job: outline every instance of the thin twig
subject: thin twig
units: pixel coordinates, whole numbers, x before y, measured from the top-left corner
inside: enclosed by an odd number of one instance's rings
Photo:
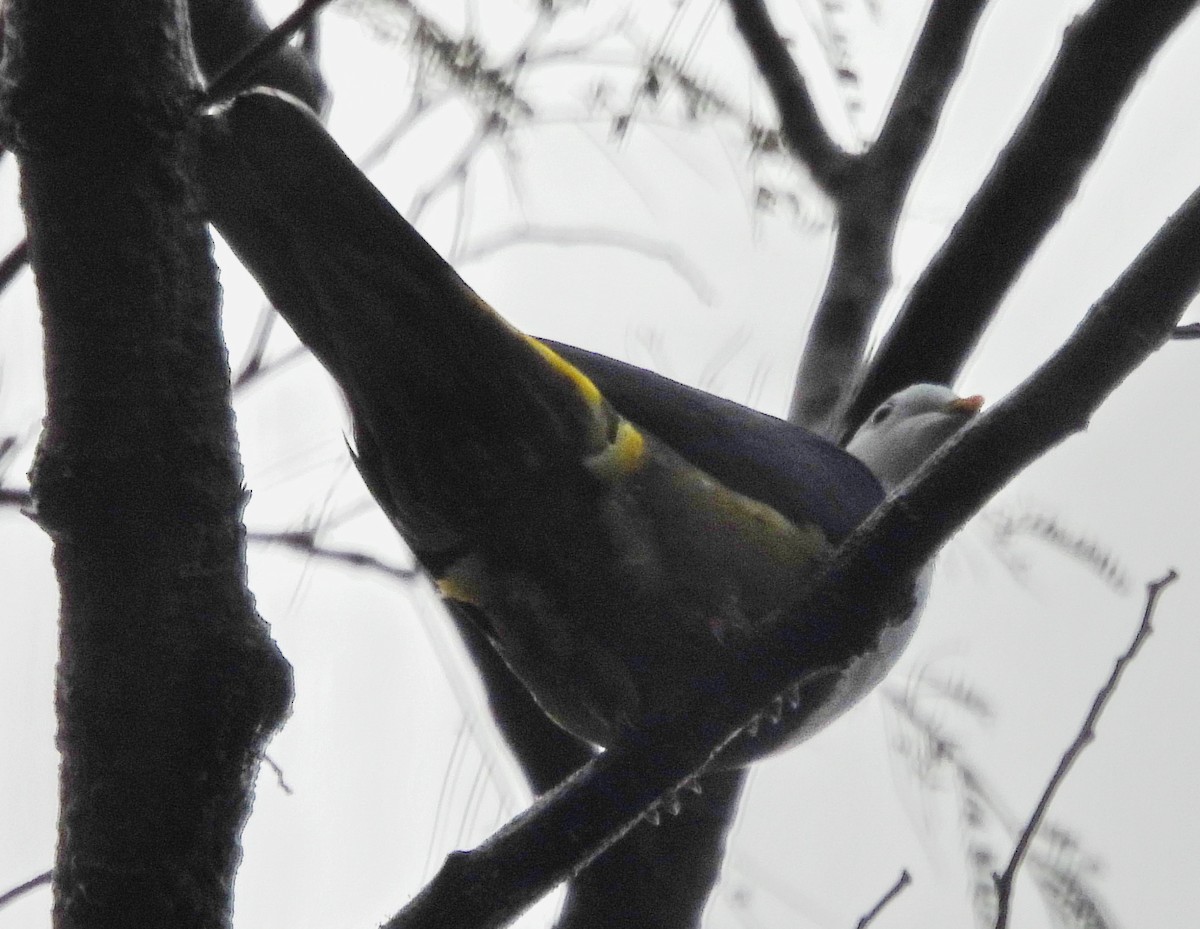
[[[828,134],[818,114],[811,95],[787,44],[776,28],[763,0],[729,0],[735,23],[749,51],[775,102],[784,136],[792,152],[804,163],[823,190],[831,194],[839,185],[842,173],[853,160]]]
[[[1148,583],[1146,600],[1140,625],[1127,651],[1118,658],[1108,680],[1098,693],[1087,716],[1076,737],[1061,759],[1019,838],[1005,871],[994,877],[997,895],[997,910],[996,929],[1006,929],[1016,873],[1038,828],[1043,820],[1057,790],[1084,749],[1095,737],[1095,727],[1102,712],[1113,695],[1125,669],[1137,654],[1152,630],[1152,619],[1159,598],[1163,590],[1177,579],[1178,573],[1172,568],[1161,579]]]
[[[14,507],[23,508],[30,505],[32,501],[31,495],[28,488],[20,488],[0,487],[0,507],[10,506]]]
[[[46,871],[23,883],[14,887],[0,895],[0,908],[2,908],[25,894],[39,887],[51,883],[53,871]]]
[[[251,377],[262,368],[269,341],[279,316],[268,303],[260,309],[245,357],[232,379],[232,384],[237,385],[246,378]]]
[[[277,545],[318,558],[351,566],[373,570],[384,574],[391,578],[406,581],[415,578],[420,572],[414,568],[394,565],[365,552],[350,550],[329,548],[318,543],[315,532],[304,530],[276,532],[249,530],[247,534],[247,541],[265,545]],[[0,508],[7,506],[22,507],[30,506],[32,499],[27,488],[0,488]]]
[[[18,243],[0,262],[0,293],[8,286],[28,260],[28,240],[26,239]]]
[[[879,901],[858,921],[856,929],[865,929],[892,900],[912,882],[910,873],[905,868],[895,883]]]
[[[291,348],[267,362],[260,361],[254,364],[249,364],[238,373],[232,384],[232,388],[235,392],[255,382],[289,364],[308,356],[309,352],[305,346],[299,345]]]
[[[317,544],[315,532],[302,530],[279,532],[247,531],[247,541],[270,545],[279,545],[311,556],[352,566],[378,571],[394,579],[411,580],[420,573],[417,569],[393,565],[365,552],[330,548]]]
[[[441,173],[413,195],[406,216],[411,223],[417,224],[432,201],[447,189],[463,183],[470,165],[476,161],[484,146],[498,132],[498,124],[490,117],[483,117],[479,121],[473,134],[462,146],[457,156],[449,162]]]
[[[283,793],[290,796],[294,794],[294,790],[286,781],[282,767],[269,755],[264,753],[261,757],[263,761],[272,771],[276,775],[277,784]]]
[[[1191,340],[1200,339],[1200,323],[1192,323],[1176,327],[1172,334],[1172,339],[1179,340]]]

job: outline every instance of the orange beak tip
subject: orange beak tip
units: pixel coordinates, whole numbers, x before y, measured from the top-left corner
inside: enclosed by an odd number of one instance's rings
[[[977,414],[984,405],[985,401],[982,395],[976,394],[967,397],[959,398],[951,402],[950,409],[954,411],[971,415]]]

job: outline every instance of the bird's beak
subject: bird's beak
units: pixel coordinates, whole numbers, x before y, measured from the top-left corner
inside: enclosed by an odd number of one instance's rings
[[[947,406],[947,411],[972,416],[977,413],[983,406],[985,401],[983,396],[978,394],[956,399],[950,402]]]

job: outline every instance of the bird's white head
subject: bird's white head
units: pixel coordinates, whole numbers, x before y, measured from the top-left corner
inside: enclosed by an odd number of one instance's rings
[[[983,405],[983,398],[978,395],[959,397],[948,387],[932,384],[917,384],[896,393],[877,407],[854,434],[846,448],[871,470],[888,493],[896,488],[948,439],[972,418]]]

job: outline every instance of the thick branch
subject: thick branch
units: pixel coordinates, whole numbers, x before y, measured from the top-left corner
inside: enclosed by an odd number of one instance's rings
[[[81,5],[64,0],[13,0],[5,8],[6,43],[1,101],[19,162],[31,262],[38,285],[46,348],[47,415],[32,477],[36,519],[51,535],[61,595],[60,656],[56,696],[60,753],[60,838],[54,871],[55,921],[61,927],[141,926],[147,929],[210,929],[230,922],[233,879],[259,751],[287,710],[289,673],[246,592],[241,487],[210,240],[190,199],[182,135],[193,93],[185,11],[173,0]]]
[[[667,809],[658,823],[643,821],[593,862],[570,882],[557,929],[609,929],[616,926],[688,928],[700,926],[705,904],[720,875],[728,830],[732,824],[747,774],[745,769],[709,773],[696,782],[696,789],[681,791],[674,809]]]
[[[828,436],[836,434],[840,409],[858,375],[871,329],[891,282],[891,259],[894,236],[908,190],[927,152],[950,91],[965,62],[970,42],[987,0],[936,0],[929,12],[877,141],[853,166],[838,194],[838,231],[828,282],[810,328],[797,375],[789,419]]]
[[[880,401],[901,387],[920,381],[953,382],[1021,269],[1074,196],[1083,175],[1099,151],[1121,106],[1155,52],[1194,6],[1194,0],[1169,0],[1151,5],[1134,0],[1100,0],[1068,28],[1061,49],[1031,109],[946,242],[912,292],[849,408],[843,432],[851,432]]]
[[[885,182],[892,190],[891,200],[902,199],[931,143],[945,103],[963,67],[978,22],[987,4],[987,0],[934,0],[931,6],[877,140],[863,160],[891,177]]]

